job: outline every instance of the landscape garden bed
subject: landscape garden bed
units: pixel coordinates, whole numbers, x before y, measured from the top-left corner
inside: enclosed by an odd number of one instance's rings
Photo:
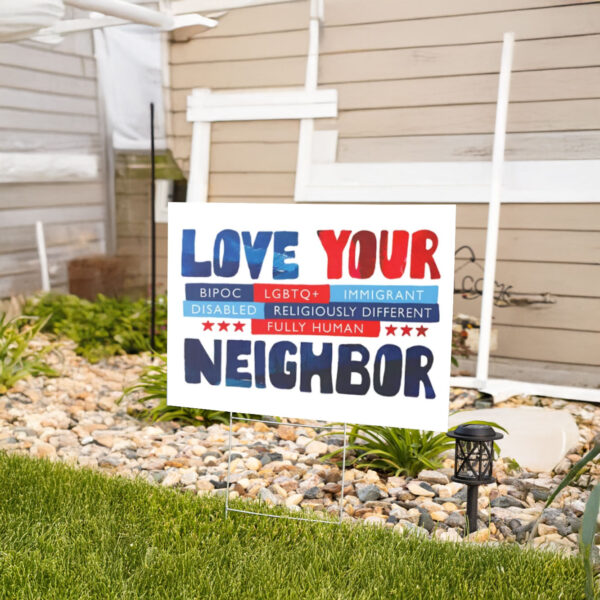
[[[494,597],[582,598],[583,574],[578,548],[586,504],[600,472],[594,463],[587,464],[554,499],[551,495],[573,465],[592,447],[600,427],[600,406],[535,397],[515,397],[500,406],[535,405],[571,412],[579,429],[579,444],[549,473],[527,472],[509,456],[499,458],[493,467],[497,483],[479,488],[479,531],[468,534],[465,521],[466,488],[451,481],[453,461],[443,437],[397,429],[387,439],[394,459],[392,468],[365,458],[365,454],[352,449],[344,482],[340,467],[342,435],[323,430],[320,423],[234,421],[233,427],[229,499],[239,506],[256,510],[329,519],[338,518],[343,484],[343,533],[334,525],[305,524],[239,515],[223,521],[229,453],[229,414],[206,410],[179,409],[164,406],[165,364],[144,350],[147,342],[135,319],[148,320],[145,302],[116,304],[107,299],[85,305],[89,319],[95,319],[112,342],[103,346],[102,335],[83,339],[77,326],[78,300],[45,300],[36,305],[48,333],[27,334],[27,349],[11,368],[14,375],[26,363],[32,376],[13,377],[0,397],[1,476],[6,494],[1,508],[4,535],[1,549],[3,589],[13,589],[19,574],[30,570],[36,555],[44,566],[31,582],[30,595],[11,594],[7,597],[202,597],[295,597],[372,598],[386,593],[395,597],[461,597],[461,586],[475,597],[494,592]],[[451,410],[467,410],[489,403],[472,390],[451,390]],[[252,547],[245,556],[239,544],[253,532],[273,548]],[[72,596],[61,587],[69,570],[80,570]],[[67,463],[76,470],[8,456],[15,454]],[[125,565],[128,549],[112,539],[120,534],[135,550],[131,568]],[[88,471],[96,469],[137,481],[107,480]],[[150,594],[140,572],[162,579]],[[96,581],[85,572],[106,564],[107,574]],[[144,515],[143,495],[163,526]],[[213,578],[192,588],[193,560],[203,564],[196,569],[198,580]],[[64,552],[44,556],[46,544],[64,545]],[[516,547],[516,543],[550,551],[537,554]],[[453,576],[422,576],[442,569]],[[164,309],[158,324],[164,337]],[[175,587],[176,572],[182,576],[181,588]],[[90,592],[95,585],[104,587],[105,593]],[[359,521],[375,527],[350,527]],[[493,572],[490,587],[484,572]],[[579,581],[565,584],[563,575]],[[250,571],[244,588],[243,569]],[[186,494],[174,494],[165,488],[174,488]],[[270,568],[272,579],[261,579]],[[237,541],[222,541],[234,533]],[[327,555],[329,563],[318,571]],[[283,573],[286,583],[276,584]],[[475,575],[467,574],[471,562]]]

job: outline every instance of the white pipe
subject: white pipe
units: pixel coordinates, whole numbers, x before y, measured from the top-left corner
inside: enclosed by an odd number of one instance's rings
[[[494,287],[499,227],[501,192],[504,159],[511,72],[515,35],[512,31],[504,34],[499,82],[492,162],[491,192],[488,213],[484,273],[480,322],[479,342],[477,362],[476,377],[480,385],[484,385],[488,377],[493,305],[494,305]]]
[[[50,27],[42,29],[32,38],[36,41],[53,44],[62,41],[62,36],[67,34],[129,24],[132,22],[117,17],[107,16],[97,16],[99,17],[75,19],[61,21]],[[173,17],[169,31],[192,26],[201,26],[209,28],[215,27],[218,23],[218,21],[199,15],[191,14]]]
[[[35,225],[36,229],[36,237],[37,247],[40,265],[40,268],[42,287],[43,292],[50,292],[50,281],[49,277],[47,255],[44,231],[42,222],[38,220]]]
[[[320,24],[319,17],[321,1],[317,0],[311,0],[311,16],[309,26],[309,45],[305,77],[305,90],[310,91],[317,89],[318,81],[319,36]]]
[[[94,18],[80,18],[60,21],[53,26],[41,29],[36,35],[30,38],[36,41],[46,43],[59,43],[64,38],[60,37],[68,34],[127,24],[127,21],[114,17],[108,17],[107,16]]]
[[[174,20],[171,15],[143,7],[124,0],[64,0],[65,4],[84,10],[94,12],[98,12],[133,22],[162,28],[163,29],[172,29],[174,25]]]

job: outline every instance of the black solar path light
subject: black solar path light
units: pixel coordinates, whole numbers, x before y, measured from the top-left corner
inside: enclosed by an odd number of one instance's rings
[[[490,425],[480,424],[462,424],[452,431],[448,432],[448,436],[455,439],[455,463],[453,481],[467,485],[467,524],[469,533],[477,530],[478,501],[478,486],[485,484],[493,483],[495,479],[492,475],[494,441],[502,438],[503,434],[497,432]]]

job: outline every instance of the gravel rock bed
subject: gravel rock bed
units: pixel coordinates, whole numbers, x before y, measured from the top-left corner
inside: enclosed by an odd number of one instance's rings
[[[154,484],[196,494],[226,494],[229,429],[228,425],[213,425],[207,428],[170,423],[150,424],[130,415],[133,404],[117,403],[124,387],[136,382],[143,366],[151,359],[147,356],[123,356],[94,365],[75,355],[71,342],[62,342],[52,357],[62,375],[57,378],[41,377],[19,382],[8,394],[0,397],[0,450],[23,453],[126,476],[142,478]],[[343,518],[457,542],[464,540],[466,487],[451,481],[453,461],[449,456],[440,470],[420,472],[417,478],[380,476],[377,472],[347,468],[344,481],[338,464],[320,460],[343,443],[341,435],[321,435],[318,423],[268,425],[258,422],[236,421],[232,429],[231,483],[230,496],[284,506],[296,513],[309,510],[337,516],[343,484]],[[575,552],[583,510],[592,485],[599,479],[600,469],[595,463],[574,485],[566,488],[549,509],[542,510],[546,499],[571,465],[585,453],[600,427],[600,406],[535,397],[518,397],[498,406],[535,405],[568,410],[577,419],[581,443],[550,473],[531,473],[520,469],[507,458],[495,462],[494,474],[499,483],[480,487],[479,510],[481,529],[468,537],[472,542],[525,542],[537,517],[544,511],[533,546],[569,553]],[[451,390],[451,408],[455,410],[490,405],[473,390]]]

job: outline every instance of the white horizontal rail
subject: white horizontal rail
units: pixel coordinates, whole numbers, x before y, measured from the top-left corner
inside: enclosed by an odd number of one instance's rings
[[[436,202],[451,203],[488,203],[491,177],[491,163],[474,161],[469,162],[393,163],[313,163],[303,197],[295,200],[317,202]],[[514,161],[505,163],[503,198],[503,203],[600,202],[600,160],[581,160],[577,161]]]
[[[600,390],[596,389],[570,386],[565,386],[501,379],[489,378],[482,388],[481,383],[476,377],[451,377],[451,386],[478,389],[493,396],[495,392],[502,394],[502,398],[509,397],[515,395],[531,395],[563,399],[600,403]]]
[[[188,120],[209,122],[222,121],[273,120],[330,117],[336,117],[336,106],[332,104],[290,104],[276,107],[270,106],[259,106],[237,107],[235,112],[228,108],[195,108],[188,111]]]
[[[243,120],[265,120],[333,117],[337,116],[337,90],[305,91],[277,91],[254,93],[214,93],[202,90],[197,90],[188,99],[187,121],[196,122],[234,121]]]
[[[231,108],[268,105],[277,107],[282,104],[298,104],[331,103],[337,102],[337,90],[306,91],[302,88],[286,90],[265,90],[258,92],[212,92],[204,88],[199,88],[194,90],[188,98],[187,104],[188,108],[205,107]]]

